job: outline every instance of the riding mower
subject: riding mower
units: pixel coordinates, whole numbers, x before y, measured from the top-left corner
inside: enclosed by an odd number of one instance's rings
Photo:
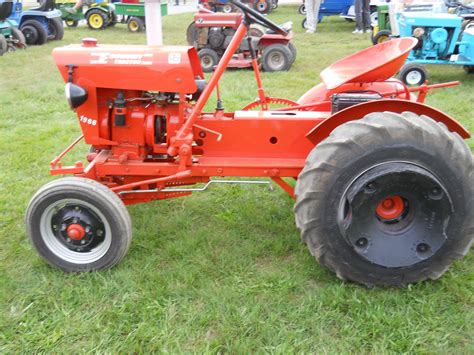
[[[290,69],[296,57],[296,49],[291,41],[292,37],[291,29],[292,23],[288,22],[281,26],[289,34],[284,36],[273,31],[267,31],[261,26],[256,24],[252,24],[249,29],[249,39],[253,42],[251,47],[246,39],[242,42],[227,66],[231,68],[245,68],[252,67],[252,57],[256,56],[261,63],[263,70],[271,72],[276,71],[285,71]],[[204,72],[212,72],[214,68],[222,57],[236,32],[241,21],[241,15],[237,13],[215,13],[209,10],[201,8],[200,12],[195,14],[193,22],[188,26],[187,33],[187,40],[189,45],[193,45],[198,51],[198,55]],[[251,53],[252,47],[255,52]]]
[[[234,6],[229,0],[199,0],[199,5],[210,11],[215,12],[225,12],[223,13],[239,12],[238,7]],[[248,0],[241,2],[246,4],[262,14],[267,14],[278,7],[278,0]]]
[[[77,0],[61,0],[55,4],[60,11],[62,18],[68,27],[77,27],[79,22],[80,21],[85,19],[89,28],[96,30],[104,29],[109,26],[114,26],[117,21],[114,4],[109,3],[105,0],[95,0],[95,2],[87,6],[85,13],[81,10],[74,13],[70,11],[74,6]]]
[[[15,51],[17,49],[21,49],[26,48],[26,43],[25,38],[22,32],[16,27],[17,23],[9,19],[8,18],[13,10],[14,5],[12,1],[6,1],[0,0],[0,56],[7,52]]]
[[[458,15],[446,13],[406,12],[402,12],[398,18],[399,37],[413,37],[417,39],[417,44],[407,58],[407,63],[401,68],[399,76],[404,83],[410,85],[419,85],[425,82],[428,78],[428,73],[424,65],[427,64],[435,64],[463,66],[464,70],[470,74],[474,73],[474,25],[467,25],[463,28],[464,19]]]
[[[259,177],[272,180],[294,199],[296,225],[311,254],[340,278],[368,285],[387,285],[400,286],[441,277],[453,262],[467,254],[474,237],[474,187],[472,183],[474,164],[471,150],[464,140],[470,137],[469,132],[450,116],[423,103],[428,90],[459,84],[455,82],[409,88],[393,77],[417,43],[415,38],[399,38],[366,49],[338,61],[321,72],[321,82],[296,101],[267,95],[263,88],[256,56],[252,54],[258,97],[236,112],[225,111],[218,83],[253,23],[258,23],[285,37],[289,33],[259,13],[234,0],[230,0],[243,12],[235,17],[238,26],[213,74],[206,84],[196,48],[189,46],[99,45],[95,39],[84,39],[81,45],[71,45],[53,50],[53,56],[65,84],[66,99],[76,115],[83,133],[49,163],[51,175],[74,175],[48,182],[32,197],[26,212],[25,223],[32,245],[46,262],[67,272],[93,271],[111,268],[123,259],[132,242],[132,224],[126,205],[179,197],[201,192],[217,184],[268,184],[261,180],[218,180],[211,177]],[[68,166],[63,164],[64,157],[83,139],[91,148],[87,156],[88,166],[80,161]],[[214,90],[217,95],[216,110],[203,111]]]
[[[17,23],[25,38],[28,45],[41,45],[45,43],[49,40],[62,40],[64,34],[64,30],[60,12],[54,8],[55,4],[55,0],[41,0],[38,7],[24,10],[22,0],[16,0],[14,3],[14,9],[9,17],[9,18]]]

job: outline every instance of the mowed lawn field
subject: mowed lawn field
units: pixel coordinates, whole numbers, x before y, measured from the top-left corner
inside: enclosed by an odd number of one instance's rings
[[[50,267],[39,257],[28,242],[23,220],[28,201],[38,188],[54,178],[48,175],[48,162],[80,133],[79,126],[64,97],[64,86],[51,56],[53,47],[79,42],[84,37],[96,37],[100,43],[146,44],[145,34],[130,34],[123,24],[95,33],[85,27],[66,29],[63,41],[8,54],[0,59],[0,353],[54,352],[59,353],[95,352],[232,353],[383,353],[387,352],[424,353],[474,353],[474,257],[472,250],[465,259],[456,263],[440,280],[413,285],[407,288],[368,288],[342,281],[316,263],[300,240],[294,222],[291,199],[277,187],[274,191],[258,186],[221,186],[189,197],[129,207],[134,237],[130,251],[121,264],[105,272],[66,274]],[[316,35],[305,34],[299,25],[302,19],[295,7],[279,7],[269,18],[278,22],[293,20],[298,56],[290,72],[263,73],[263,81],[269,95],[295,99],[320,81],[319,72],[334,61],[370,45],[368,35],[351,35],[354,25],[336,17],[323,20]],[[458,66],[429,67],[432,83],[460,80],[462,85],[436,91],[429,95],[427,103],[449,113],[474,132],[474,75],[469,76]],[[256,97],[253,73],[248,70],[233,70],[225,74],[221,88],[226,110],[238,110]],[[185,29],[192,19],[192,14],[164,17],[165,44],[185,44]],[[68,163],[83,159],[89,148],[81,144],[67,159]]]

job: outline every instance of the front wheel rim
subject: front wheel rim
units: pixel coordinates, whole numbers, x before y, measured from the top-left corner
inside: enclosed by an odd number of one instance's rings
[[[138,30],[138,26],[139,27],[137,22],[135,21],[130,21],[129,26],[129,27],[132,32],[136,32]]]
[[[284,65],[284,57],[282,53],[278,52],[275,52],[270,54],[268,59],[268,63],[271,68],[276,71],[280,70]]]
[[[92,14],[89,19],[89,22],[92,28],[93,27],[95,29],[100,29],[103,25],[104,22],[102,17],[98,14]]]
[[[406,81],[408,85],[416,85],[421,84],[422,78],[422,74],[420,71],[416,70],[411,70],[413,71],[408,72],[406,76]]]
[[[453,211],[452,200],[441,182],[430,172],[426,169],[410,163],[402,162],[391,162],[381,164],[364,172],[351,183],[344,194],[338,209],[338,226],[347,244],[361,257],[369,262],[386,268],[409,267],[430,258],[444,245],[447,240],[446,230]]]
[[[98,208],[87,202],[76,199],[61,199],[49,205],[43,212],[40,219],[40,231],[41,237],[48,250],[61,259],[67,262],[75,264],[89,264],[100,260],[107,252],[112,244],[111,229],[110,225],[104,215]]]

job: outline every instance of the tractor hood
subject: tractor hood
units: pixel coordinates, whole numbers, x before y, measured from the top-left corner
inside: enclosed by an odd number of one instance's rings
[[[84,39],[82,45],[71,45],[54,49],[53,56],[65,82],[67,82],[69,68],[73,67],[72,83],[79,79],[90,87],[116,89],[173,92],[188,94],[196,92],[197,88],[195,80],[204,78],[197,52],[193,47],[181,46],[108,45],[97,45],[96,39]]]

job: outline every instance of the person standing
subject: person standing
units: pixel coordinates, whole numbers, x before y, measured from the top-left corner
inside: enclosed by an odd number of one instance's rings
[[[356,27],[352,33],[356,34],[360,34],[365,32],[369,33],[371,32],[370,11],[370,0],[355,0],[355,5]]]
[[[319,12],[321,1],[322,0],[305,0],[305,5],[307,21],[306,20],[307,28],[307,33],[315,33],[316,31],[319,16]]]

